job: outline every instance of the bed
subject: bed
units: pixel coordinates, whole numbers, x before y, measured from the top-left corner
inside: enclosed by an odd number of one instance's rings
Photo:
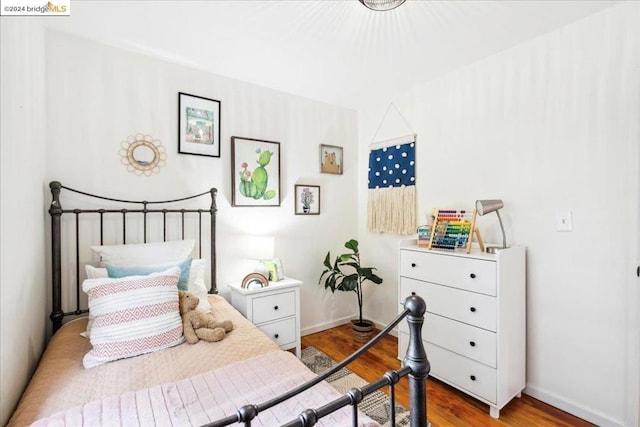
[[[357,405],[363,397],[387,385],[393,400],[394,384],[403,376],[409,376],[412,426],[426,426],[426,402],[425,381],[429,371],[429,364],[420,337],[425,305],[421,298],[411,295],[405,302],[405,311],[365,346],[330,371],[318,376],[306,368],[292,353],[283,350],[216,293],[216,189],[187,197],[156,202],[123,200],[100,196],[66,187],[56,181],[50,183],[52,201],[49,210],[51,217],[52,327],[54,333],[9,422],[9,426],[96,425],[196,425],[224,426],[238,423],[261,426],[349,425],[372,426],[379,425],[358,411]],[[389,372],[380,380],[342,396],[323,380],[372,346],[406,317],[412,333],[403,369]],[[166,338],[175,335],[175,296],[181,284],[198,295],[215,317],[232,321],[234,329],[218,342],[200,342],[194,345]],[[109,259],[135,263],[134,271],[114,276]],[[182,256],[189,251],[190,274],[168,259]],[[202,291],[205,264],[209,268],[211,287]],[[152,273],[135,270],[144,262],[156,264]],[[129,334],[130,340],[100,341],[116,334]],[[66,209],[66,202],[77,204],[82,208]],[[112,311],[104,308],[116,303],[123,305]],[[149,305],[141,309],[133,301],[139,300]],[[197,207],[203,198],[207,199],[207,208]],[[117,244],[106,242],[115,235],[119,237]],[[96,265],[95,253],[106,266]],[[156,311],[148,306],[171,308]],[[86,246],[94,248],[88,257]],[[69,196],[63,201],[62,191]]]

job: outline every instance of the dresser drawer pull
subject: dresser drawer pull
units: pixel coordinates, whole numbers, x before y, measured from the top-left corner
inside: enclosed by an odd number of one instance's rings
[[[470,311],[473,312],[477,311],[476,310],[476,308],[474,307],[470,307]]]
[[[469,343],[471,347],[475,347],[476,343],[474,341],[470,341]]]
[[[470,276],[470,278],[474,279],[476,278],[476,274],[475,273],[471,273]]]
[[[274,336],[277,340],[279,338],[279,334],[276,333]]]
[[[411,267],[415,268],[416,266],[416,264],[415,263],[411,263]]]
[[[475,375],[471,375],[470,378],[472,381],[476,381],[476,377]]]
[[[278,305],[274,306],[274,310],[278,310],[280,308],[277,306]]]

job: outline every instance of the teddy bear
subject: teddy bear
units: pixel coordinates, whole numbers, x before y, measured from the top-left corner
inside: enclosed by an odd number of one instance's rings
[[[195,344],[201,339],[205,341],[212,342],[220,341],[225,337],[226,333],[233,330],[233,325],[231,321],[227,320],[220,322],[216,321],[211,313],[204,313],[196,311],[196,307],[198,306],[199,300],[194,294],[186,291],[179,291],[179,309],[183,322],[184,334],[187,342],[191,344]]]

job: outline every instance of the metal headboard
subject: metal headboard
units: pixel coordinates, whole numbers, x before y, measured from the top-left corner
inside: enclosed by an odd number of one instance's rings
[[[147,243],[147,220],[149,214],[162,214],[163,232],[163,240],[167,239],[167,214],[174,213],[181,214],[182,238],[185,239],[185,215],[197,215],[198,223],[198,255],[202,256],[202,238],[203,234],[202,215],[208,213],[210,217],[211,286],[209,293],[218,294],[216,279],[216,197],[217,189],[212,188],[208,191],[178,199],[159,201],[140,201],[119,199],[95,195],[64,186],[59,181],[52,181],[49,185],[52,195],[52,200],[49,210],[51,217],[51,238],[52,286],[52,310],[50,317],[53,323],[53,333],[59,329],[65,316],[78,315],[89,312],[81,308],[80,295],[81,284],[80,279],[80,238],[79,215],[84,214],[98,214],[100,227],[100,245],[104,240],[104,219],[106,215],[122,215],[122,226],[123,244],[127,243],[126,223],[128,214],[143,214],[143,243]],[[64,312],[62,308],[62,243],[61,218],[63,214],[75,214],[76,294],[76,307],[74,311]],[[60,200],[60,194],[62,189],[93,198],[111,202],[122,203],[132,208],[84,209],[63,209]],[[185,209],[149,208],[149,206],[162,205],[191,200],[210,194],[211,202],[209,209]]]

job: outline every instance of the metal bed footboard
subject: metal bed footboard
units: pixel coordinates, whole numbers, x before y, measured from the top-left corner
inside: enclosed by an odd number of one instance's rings
[[[205,427],[222,427],[237,423],[250,427],[253,420],[262,412],[316,385],[349,364],[373,346],[385,336],[406,317],[408,323],[410,335],[407,351],[401,369],[388,371],[378,380],[359,388],[353,388],[345,395],[320,407],[307,409],[300,413],[297,419],[291,420],[282,426],[287,427],[312,427],[322,418],[346,406],[353,406],[352,426],[356,427],[358,423],[358,404],[368,395],[384,387],[389,385],[390,413],[390,425],[395,427],[395,385],[403,376],[408,376],[410,399],[410,427],[424,427],[428,426],[427,413],[426,379],[430,371],[430,365],[423,345],[421,332],[427,304],[420,296],[412,295],[405,299],[403,311],[383,330],[357,351],[333,368],[316,377],[281,395],[260,404],[248,404],[240,408],[236,414],[210,423]]]

